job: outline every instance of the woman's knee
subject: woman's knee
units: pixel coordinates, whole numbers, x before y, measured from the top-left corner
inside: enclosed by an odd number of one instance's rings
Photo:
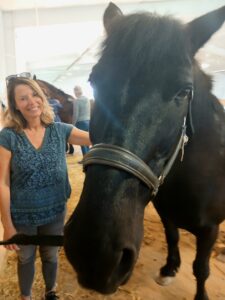
[[[18,262],[21,264],[25,264],[36,261],[35,260],[36,252],[36,247],[34,246],[20,246],[19,245],[20,249],[17,253],[18,258]]]
[[[59,247],[40,247],[39,252],[40,250],[40,256],[42,261],[50,262],[54,263],[57,262]]]

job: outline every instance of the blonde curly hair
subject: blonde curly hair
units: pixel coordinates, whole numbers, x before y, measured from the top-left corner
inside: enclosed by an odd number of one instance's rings
[[[54,113],[52,108],[49,104],[47,99],[44,93],[36,81],[31,79],[20,77],[15,77],[17,78],[12,78],[9,82],[7,88],[7,95],[8,105],[6,110],[3,115],[3,126],[6,127],[13,128],[17,131],[20,132],[27,127],[27,122],[21,113],[21,112],[16,109],[15,94],[15,90],[16,86],[21,85],[26,85],[28,86],[42,99],[43,103],[43,111],[40,117],[43,125],[46,126],[54,122]]]

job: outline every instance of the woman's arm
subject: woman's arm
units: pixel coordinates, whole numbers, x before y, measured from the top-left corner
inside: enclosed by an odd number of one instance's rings
[[[4,148],[5,147],[0,146],[0,207],[1,221],[3,226],[4,232],[3,239],[6,240],[10,238],[15,234],[17,233],[15,228],[12,222],[10,210],[10,168],[11,156],[11,152]],[[5,246],[7,249],[12,250],[19,250],[18,246],[14,244],[6,246]]]
[[[91,142],[89,136],[89,132],[84,131],[79,129],[75,127],[72,130],[70,135],[68,141],[70,144],[83,145],[87,145],[87,146],[91,145]]]

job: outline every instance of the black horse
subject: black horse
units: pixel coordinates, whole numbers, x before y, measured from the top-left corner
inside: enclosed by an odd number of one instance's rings
[[[118,7],[111,3],[107,8],[104,15],[104,22],[107,33],[100,60],[93,69],[90,79],[95,92],[95,105],[91,121],[90,133],[93,144],[101,144],[93,147],[84,160],[86,176],[80,201],[65,227],[65,236],[64,245],[67,256],[77,273],[79,282],[84,286],[105,293],[115,292],[119,285],[124,284],[130,276],[137,259],[143,235],[143,216],[146,205],[152,200],[164,224],[168,248],[167,264],[161,268],[159,281],[161,282],[169,277],[174,277],[181,263],[178,246],[178,228],[186,229],[196,236],[197,244],[196,257],[193,264],[193,271],[197,281],[196,300],[208,300],[205,283],[209,273],[209,262],[211,251],[217,237],[219,223],[225,219],[225,117],[222,106],[211,92],[211,79],[201,71],[193,56],[220,27],[225,19],[225,6],[196,19],[185,25],[170,17],[146,13],[135,14],[124,16]],[[189,141],[184,150],[186,126]]]

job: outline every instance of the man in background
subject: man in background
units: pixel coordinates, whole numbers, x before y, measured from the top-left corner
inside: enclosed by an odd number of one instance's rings
[[[76,85],[74,88],[74,92],[76,100],[75,122],[75,126],[80,129],[85,131],[89,131],[90,115],[90,102],[88,98],[83,95],[83,92],[81,86]],[[81,146],[81,149],[83,156],[89,151],[89,146]]]

